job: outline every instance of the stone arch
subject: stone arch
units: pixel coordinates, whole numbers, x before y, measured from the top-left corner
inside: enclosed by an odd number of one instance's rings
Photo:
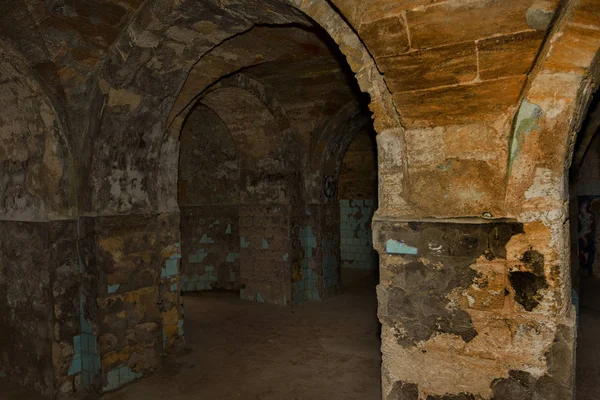
[[[65,120],[45,86],[23,58],[5,42],[0,41],[0,53],[2,73],[2,93],[3,113],[0,128],[3,152],[0,161],[4,173],[0,180],[0,214],[4,220],[39,221],[64,218],[76,213],[77,203],[73,160],[69,143],[65,130]]]
[[[342,160],[349,145],[360,131],[369,125],[371,121],[357,103],[353,102],[345,105],[331,118],[324,123],[313,137],[309,159],[309,175],[306,183],[310,201],[327,203],[333,199],[327,199],[322,189],[323,179],[327,176],[333,176],[337,182]]]
[[[507,215],[523,224],[523,233],[515,236],[507,245],[507,260],[512,263],[522,262],[524,251],[535,251],[544,262],[540,275],[548,283],[539,293],[541,312],[554,317],[568,342],[575,342],[576,319],[572,299],[572,292],[570,264],[569,215],[569,169],[572,163],[574,146],[593,93],[599,84],[600,33],[598,20],[588,2],[576,1],[567,4],[549,36],[526,85],[515,117],[509,151],[507,186],[505,205]],[[572,398],[572,364],[568,364],[562,373],[553,375],[552,379],[563,381],[567,385],[557,396],[561,398]],[[547,339],[538,341],[549,347],[553,341]]]
[[[359,38],[327,2],[296,2],[271,0],[266,8],[266,2],[235,2],[223,9],[210,2],[201,4],[186,2],[179,4],[167,1],[156,1],[148,4],[141,10],[120,39],[113,45],[105,63],[98,75],[98,85],[91,109],[99,111],[91,122],[84,153],[84,163],[97,172],[89,184],[91,194],[84,201],[89,212],[103,214],[158,211],[157,196],[159,190],[153,177],[157,172],[154,167],[161,151],[162,133],[177,92],[199,55],[205,54],[228,38],[243,33],[257,23],[280,24],[298,23],[309,24],[307,16],[324,28],[338,45],[355,73],[361,89],[369,93],[376,126],[380,132],[390,129],[398,129],[399,119],[382,77]],[[215,21],[202,20],[202,15],[221,15],[218,25]],[[114,154],[118,148],[133,148],[126,154]]]
[[[546,259],[559,265],[569,265],[568,219],[568,178],[576,135],[580,129],[593,93],[598,86],[600,47],[600,34],[597,28],[581,26],[581,21],[590,20],[592,11],[582,2],[571,2],[564,12],[551,33],[525,88],[520,105],[515,117],[510,150],[506,202],[507,215],[525,223],[525,233],[521,239],[539,244],[538,250]],[[571,285],[568,268],[560,268],[560,272],[549,278],[551,284],[544,294],[547,308],[558,308],[559,314],[566,315],[571,308]],[[577,54],[571,54],[571,48],[573,42],[584,42],[588,45],[579,49]],[[540,242],[536,237],[547,236],[548,242]]]
[[[282,136],[291,138],[288,144],[294,150],[299,151],[297,144],[298,140],[296,133],[291,126],[287,113],[275,97],[259,82],[241,73],[238,73],[230,77],[208,85],[206,89],[187,104],[174,118],[168,129],[161,147],[158,176],[161,189],[159,193],[159,209],[163,212],[177,210],[177,200],[173,196],[173,185],[176,185],[176,169],[177,165],[172,162],[172,153],[175,148],[179,149],[179,141],[183,127],[193,109],[203,102],[204,98],[214,92],[228,88],[238,88],[248,92],[259,100],[273,116],[280,126]],[[299,161],[297,157],[293,157],[288,160],[291,166],[301,169],[297,164]]]
[[[238,149],[229,129],[225,123],[214,110],[202,103],[197,103],[187,117],[180,136],[180,152],[177,176],[170,176],[172,182],[178,185],[178,205],[187,204],[193,205],[200,204],[233,204],[239,201],[239,174]]]
[[[591,99],[591,94],[597,89],[599,81],[600,35],[597,29],[579,26],[580,22],[593,18],[593,11],[580,2],[572,2],[564,12],[551,33],[525,88],[520,107],[516,114],[512,136],[509,174],[507,184],[506,203],[509,215],[519,218],[534,202],[539,204],[539,199],[545,198],[544,209],[549,210],[562,207],[562,201],[566,195],[564,181],[572,160],[575,137],[581,126]],[[542,173],[541,169],[547,169],[551,175],[552,189],[548,195],[538,196],[534,193],[536,176]],[[577,54],[571,54],[569,49],[573,42],[584,42],[588,45],[579,49]],[[510,171],[522,171],[517,174]]]
[[[70,219],[77,213],[77,193],[75,167],[68,135],[65,113],[54,91],[26,59],[25,55],[0,39],[0,196],[0,296],[0,323],[3,339],[0,344],[0,351],[3,355],[2,375],[52,397],[66,380],[71,358],[69,353],[53,352],[53,347],[72,340],[75,323],[71,317],[75,314],[73,304],[78,303],[74,295],[78,289],[78,271],[75,261],[76,226]],[[57,304],[63,307],[60,311]]]
[[[593,142],[597,140],[598,134],[600,131],[600,103],[596,102],[593,109],[589,108],[588,115],[589,122],[586,126],[582,126],[580,131],[577,136],[575,149],[573,156],[571,167],[571,175],[578,174],[584,163],[588,152]]]

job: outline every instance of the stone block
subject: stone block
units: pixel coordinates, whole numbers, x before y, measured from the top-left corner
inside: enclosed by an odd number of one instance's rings
[[[403,19],[398,16],[391,16],[369,23],[362,24],[359,29],[360,36],[365,42],[370,52],[377,58],[401,54],[409,51],[409,42],[406,27]]]
[[[596,29],[600,28],[600,11],[597,4],[596,0],[581,0],[573,10],[572,21],[573,23],[584,26],[595,27]]]
[[[398,93],[394,94],[394,99],[408,127],[423,126],[436,126],[488,121],[497,119],[499,115],[510,112],[511,108],[517,105],[521,91],[525,82],[525,76],[516,76],[490,81],[485,81],[480,83],[419,91]]]
[[[538,53],[544,37],[544,33],[532,30],[515,34],[494,37],[478,41],[477,45],[479,60],[479,77],[483,80],[494,79],[502,77],[527,74],[531,69]]]
[[[553,41],[551,49],[551,55],[544,64],[545,67],[558,73],[570,73],[585,74],[587,69],[593,62],[600,44],[600,36],[597,29],[591,29],[585,26],[581,26],[573,24],[566,24],[560,37]]]
[[[477,78],[477,56],[474,42],[466,42],[447,46],[417,51],[394,57],[378,58],[376,62],[385,76],[386,81],[392,93],[424,89],[461,83],[470,82]]]
[[[494,0],[482,2],[474,1],[451,0],[427,8],[411,10],[406,12],[411,38],[412,48],[420,49],[467,41],[472,41],[498,35],[525,31],[530,29],[527,23],[526,13],[533,3],[533,0],[518,0],[510,1]]]

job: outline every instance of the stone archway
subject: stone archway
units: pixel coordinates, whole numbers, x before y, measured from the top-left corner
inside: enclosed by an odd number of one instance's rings
[[[176,182],[179,126],[185,119],[186,113],[171,112],[181,89],[186,87],[190,71],[196,67],[204,68],[217,59],[221,46],[235,45],[245,34],[251,34],[254,24],[293,24],[310,27],[312,16],[321,21],[340,42],[349,64],[355,69],[360,87],[370,93],[376,123],[388,127],[397,117],[379,73],[359,39],[336,12],[324,3],[303,3],[300,13],[296,7],[281,1],[233,3],[222,9],[208,1],[200,5],[191,1],[172,5],[157,2],[143,7],[131,24],[127,32],[113,47],[100,73],[93,108],[100,110],[90,124],[89,141],[84,150],[84,170],[92,169],[92,181],[81,182],[90,197],[84,199],[82,210],[98,215],[96,234],[99,251],[103,256],[98,290],[88,294],[102,305],[96,310],[84,306],[84,312],[101,344],[94,356],[102,359],[102,372],[92,371],[89,387],[98,390],[112,390],[157,367],[157,355],[179,347],[183,340],[183,319],[178,295],[181,282],[177,267],[181,258],[179,224],[180,219],[174,183]],[[112,337],[110,326],[119,318],[117,310],[106,306],[116,300],[130,315],[133,305],[155,302],[161,305],[154,312],[137,312],[137,319],[125,331],[136,330],[141,326],[154,326],[142,335],[135,349],[119,336],[109,344],[102,341]],[[252,58],[222,69],[216,64],[217,72],[211,77],[211,74],[200,74],[203,79],[210,77],[196,89],[208,87],[224,75],[257,63]],[[141,256],[149,240],[161,244],[147,258]],[[139,348],[153,349],[152,356],[138,358]],[[251,80],[236,83],[255,91]],[[325,289],[315,286],[309,296],[317,297],[317,292]],[[183,102],[183,109],[191,110],[192,103]],[[156,14],[153,7],[159,4],[162,12]],[[291,253],[290,262],[301,262]],[[270,107],[277,114],[277,104],[270,103]],[[321,214],[302,213],[320,219]],[[160,333],[162,341],[156,342],[154,339]],[[116,378],[123,370],[126,378]],[[125,282],[138,282],[128,287]],[[298,236],[303,228],[298,224]]]

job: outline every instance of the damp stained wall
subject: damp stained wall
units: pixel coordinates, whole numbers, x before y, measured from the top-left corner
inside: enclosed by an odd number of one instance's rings
[[[61,284],[71,280],[56,279],[62,300],[47,296],[49,282],[42,276],[32,292],[42,294],[70,329],[53,337],[55,385],[44,384],[57,394],[76,387],[81,374],[64,377],[77,357],[75,338],[83,333],[76,316],[85,315],[102,356],[102,371],[93,377],[95,388],[112,388],[140,373],[148,374],[166,346],[183,332],[176,305],[176,239],[156,256],[158,234],[179,228],[175,184],[178,175],[165,167],[177,161],[177,135],[165,134],[164,125],[182,88],[191,99],[220,77],[261,62],[263,70],[254,80],[268,79],[288,103],[283,107],[299,125],[309,120],[305,133],[320,125],[318,110],[335,114],[344,91],[330,91],[331,63],[292,62],[285,55],[323,55],[323,46],[277,34],[244,35],[254,25],[320,25],[341,49],[362,90],[369,94],[379,146],[379,208],[375,224],[387,232],[374,241],[381,257],[380,316],[383,326],[383,398],[572,398],[574,330],[568,262],[565,178],[575,132],[597,83],[600,22],[596,1],[519,0],[511,1],[279,0],[236,2],[182,0],[110,2],[79,2],[76,8],[60,1],[31,3],[9,0],[0,17],[1,48],[14,47],[24,64],[14,69],[41,83],[59,117],[43,120],[35,111],[48,110],[30,94],[2,101],[8,111],[1,122],[3,146],[15,139],[9,151],[2,153],[3,228],[12,229],[10,218],[42,224],[28,232],[50,232],[54,219],[92,218],[105,228],[87,230],[77,243],[84,249],[83,306]],[[45,183],[56,183],[63,163],[51,160],[60,153],[55,134],[40,135],[38,122],[67,121],[59,136],[73,146],[75,180],[58,192],[44,190]],[[318,225],[302,216],[307,207],[294,205],[291,212],[292,268],[303,278],[301,233],[308,225],[319,242]],[[70,249],[50,233],[37,239],[3,240],[3,250],[12,263],[26,242],[48,249]],[[39,389],[51,374],[29,373],[10,357],[1,367],[8,377]],[[22,265],[26,272],[53,270],[55,263],[47,252]],[[318,81],[308,91],[297,85],[292,93],[276,71],[289,71],[296,82]],[[159,287],[166,309],[160,309],[154,297],[142,301],[138,289]],[[294,100],[304,95],[321,100],[295,114]],[[107,251],[96,243],[112,238],[126,242],[126,256],[118,245]],[[139,262],[142,267],[119,279],[122,260]],[[157,212],[173,213],[173,224],[153,224]],[[67,213],[62,193],[76,193],[77,205]],[[192,70],[215,79],[205,82],[189,79]],[[119,306],[136,312],[121,320]],[[111,216],[123,221],[123,226],[101,220]],[[97,253],[104,267],[93,267]],[[132,338],[130,347],[124,347],[125,334]],[[147,230],[136,219],[145,215]],[[9,299],[6,284],[0,298]],[[25,104],[17,114],[11,106]],[[165,315],[161,326],[156,309]]]
[[[374,270],[378,268],[379,257],[373,246],[372,237],[372,219],[377,203],[377,164],[374,140],[367,129],[363,129],[350,144],[342,160],[338,183],[338,190],[340,217],[340,239],[342,268],[348,268],[370,270]]]
[[[282,305],[322,299],[337,292],[339,277],[339,234],[337,213],[327,212],[327,205],[306,205],[303,176],[300,172],[305,144],[298,140],[297,131],[291,129],[284,115],[274,112],[249,91],[224,85],[208,93],[189,115],[182,129],[179,171],[179,199],[182,221],[182,291],[226,290],[239,291],[241,299]]]

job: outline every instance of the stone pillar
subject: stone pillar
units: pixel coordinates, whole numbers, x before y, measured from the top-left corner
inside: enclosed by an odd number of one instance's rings
[[[50,397],[71,394],[79,384],[78,371],[72,367],[76,344],[74,340],[79,331],[79,296],[80,278],[77,251],[77,220],[29,222],[0,221],[0,311],[0,377],[5,378],[31,388]]]
[[[84,256],[83,266],[84,288],[82,296],[81,337],[82,382],[86,389],[96,391],[110,391],[151,372],[160,366],[162,354],[178,349],[183,345],[183,321],[180,297],[180,233],[178,212],[154,215],[128,215],[88,218],[82,245]]]
[[[290,206],[285,204],[274,204],[270,205],[240,205],[240,220],[239,224],[240,240],[240,282],[242,286],[240,293],[242,299],[264,303],[284,305],[290,304],[292,297],[291,269]]]
[[[535,232],[529,231],[520,223],[508,220],[453,219],[396,220],[379,216],[374,220],[374,238],[381,261],[381,281],[378,287],[379,307],[378,315],[382,325],[382,374],[384,399],[416,400],[493,398],[497,400],[536,399],[572,399],[574,320],[572,313],[561,315],[559,309],[543,300],[557,283],[557,266],[543,256],[543,239],[536,243]]]
[[[217,289],[226,290],[240,290],[240,254],[239,205],[222,204],[216,205],[187,206],[181,208],[182,262],[181,268],[182,278],[182,291],[191,292]]]

